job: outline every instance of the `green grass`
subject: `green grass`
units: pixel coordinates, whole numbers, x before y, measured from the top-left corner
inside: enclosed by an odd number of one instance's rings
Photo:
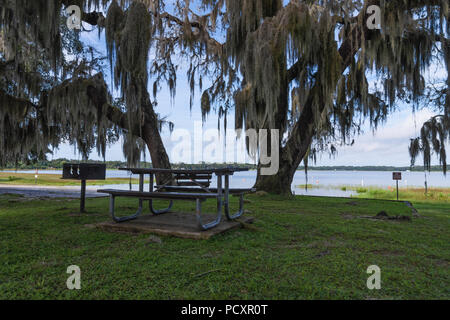
[[[419,201],[444,202],[450,203],[450,188],[429,188],[426,194],[424,188],[400,188],[399,191],[399,200]],[[386,189],[371,187],[366,188],[357,188],[358,196],[362,198],[376,199],[397,200],[397,195],[395,188]]]
[[[372,199],[395,200],[397,199],[396,191],[396,187],[382,187],[372,186],[364,187],[341,185],[342,186],[330,185],[308,185],[308,189],[316,188],[321,189],[334,189],[344,191],[353,191],[357,193],[355,197],[359,198]],[[413,201],[450,202],[450,188],[439,188],[433,187],[428,189],[426,194],[424,188],[413,187],[399,188],[399,200],[408,201]],[[305,185],[298,186],[298,188],[304,189]]]
[[[414,202],[422,217],[408,222],[381,221],[359,218],[363,216],[373,216],[383,209],[390,215],[410,215],[410,210],[402,203],[374,200],[306,197],[284,198],[276,196],[247,196],[252,202],[245,205],[257,219],[253,227],[232,231],[208,240],[189,240],[170,237],[160,237],[161,243],[151,241],[151,235],[113,234],[85,226],[107,220],[108,199],[95,199],[86,201],[89,214],[77,215],[78,200],[27,200],[17,196],[0,196],[0,299],[450,299],[450,293],[450,218],[450,203]],[[69,291],[66,287],[66,268],[71,265],[80,265],[82,275],[80,291]],[[366,286],[368,266],[376,264],[381,268],[382,290],[369,291]],[[131,213],[136,205],[136,201],[118,199],[118,212]],[[175,209],[192,213],[193,203],[176,203]],[[205,207],[211,211],[215,208],[215,202],[208,202]],[[233,197],[233,207],[238,204]]]
[[[80,186],[80,180],[63,180],[60,175],[52,174],[39,174],[36,182],[35,174],[30,174],[10,172],[0,172],[0,184],[15,185],[27,185],[50,186]],[[112,178],[104,180],[95,180],[87,181],[87,185],[92,185],[90,186],[99,185],[127,184],[128,184],[130,179],[128,178]],[[132,179],[132,183],[135,184],[140,181],[137,179]]]
[[[307,186],[307,189],[313,189],[320,188],[319,186],[312,184],[300,184],[302,185],[298,185],[295,187],[302,189],[306,189]]]

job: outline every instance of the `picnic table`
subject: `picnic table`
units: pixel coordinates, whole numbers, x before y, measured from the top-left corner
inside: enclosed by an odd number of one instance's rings
[[[196,216],[199,227],[203,230],[208,230],[219,225],[222,219],[222,213],[224,212],[228,220],[234,220],[240,217],[244,212],[244,194],[256,191],[253,189],[234,189],[230,188],[230,177],[236,172],[248,171],[248,168],[230,168],[204,169],[161,169],[153,168],[149,169],[143,168],[119,168],[139,176],[139,191],[129,191],[108,189],[98,190],[99,193],[110,194],[110,213],[114,221],[119,223],[136,219],[143,213],[143,201],[149,201],[149,209],[154,215],[158,215],[168,213],[172,208],[174,200],[196,201]],[[139,199],[139,206],[137,212],[131,216],[121,217],[116,216],[114,207],[116,197],[130,197]],[[202,217],[202,203],[208,199],[217,199],[217,215],[215,220],[208,223],[204,223]],[[231,214],[229,206],[229,199],[230,195],[235,195],[240,197],[239,202],[239,208],[237,212]],[[170,201],[168,207],[163,209],[154,209],[153,199],[166,199]],[[154,185],[154,179],[156,174],[162,174],[173,177],[160,185]],[[148,193],[144,191],[145,178],[146,174],[150,176],[149,189]],[[214,174],[217,178],[217,187],[211,188],[211,181]]]

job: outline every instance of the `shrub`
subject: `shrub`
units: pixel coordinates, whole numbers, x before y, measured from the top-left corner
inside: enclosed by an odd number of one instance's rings
[[[358,193],[367,193],[368,190],[365,188],[359,187],[361,188],[357,188],[356,191]]]

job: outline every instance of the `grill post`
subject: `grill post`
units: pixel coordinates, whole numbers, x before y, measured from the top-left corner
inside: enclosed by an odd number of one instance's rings
[[[85,206],[86,188],[86,180],[82,180],[81,183],[81,188],[80,205],[80,213],[85,213]]]

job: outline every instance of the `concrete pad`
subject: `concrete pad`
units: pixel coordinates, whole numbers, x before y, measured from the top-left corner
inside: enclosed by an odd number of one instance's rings
[[[112,221],[103,222],[95,225],[99,229],[106,231],[124,233],[142,233],[144,234],[151,233],[159,235],[201,240],[202,239],[207,239],[230,230],[242,227],[242,223],[252,223],[255,218],[243,216],[237,221],[227,221],[225,217],[219,225],[211,230],[201,231],[197,224],[196,215],[193,213],[168,213],[158,216],[154,216],[149,214],[141,216],[138,219],[122,223],[116,223]],[[215,219],[215,215],[202,214],[204,222],[208,222]]]

